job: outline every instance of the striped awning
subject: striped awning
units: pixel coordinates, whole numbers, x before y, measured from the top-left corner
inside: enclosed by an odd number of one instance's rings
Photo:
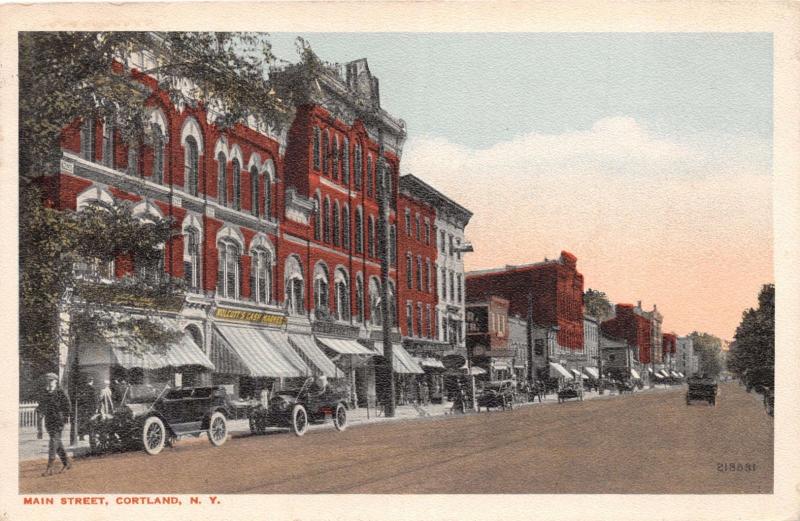
[[[289,339],[290,343],[305,356],[318,371],[322,374],[329,377],[337,377],[341,375],[333,363],[322,351],[317,345],[313,337],[309,335],[297,334],[290,334]]]
[[[440,360],[433,358],[415,358],[414,359],[423,369],[427,368],[444,370],[445,368],[443,364]]]
[[[550,362],[550,373],[551,377],[553,376],[558,377],[562,377],[568,380],[573,380],[573,377],[560,363]]]
[[[597,368],[593,367],[584,367],[583,369],[591,378],[595,379],[599,379],[599,372]]]
[[[656,377],[656,378],[661,379],[665,378],[664,377],[660,372],[656,372],[658,373],[654,373]]]
[[[675,371],[671,371],[672,376],[677,378],[681,378],[680,377],[679,373]]]
[[[216,367],[208,357],[197,345],[189,334],[187,333],[176,343],[169,346],[163,354],[151,352],[140,353],[124,349],[117,344],[121,339],[120,335],[116,336],[111,347],[112,361],[126,369],[139,368],[147,370],[161,369],[167,367],[197,366],[212,370]]]
[[[312,374],[312,372],[290,345],[286,333],[279,331],[272,331],[249,327],[241,327],[215,324],[215,334],[224,340],[224,345],[237,355],[242,365],[247,370],[247,375],[255,377],[298,377]]]
[[[375,353],[371,351],[354,340],[322,336],[317,335],[316,338],[323,346],[332,350],[337,353],[344,355],[354,355],[373,356]]]
[[[636,379],[641,380],[641,376],[640,375],[634,368],[630,368],[630,371],[632,378]]]
[[[409,353],[405,350],[401,344],[393,343],[392,345],[393,359],[393,368],[395,373],[408,374],[423,374],[424,370],[420,366]],[[375,342],[375,350],[381,355],[383,355],[383,344],[380,342]]]

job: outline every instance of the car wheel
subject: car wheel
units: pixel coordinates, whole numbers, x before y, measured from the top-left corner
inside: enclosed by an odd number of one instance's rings
[[[344,431],[347,427],[347,411],[343,404],[339,403],[336,408],[334,412],[333,422],[336,430],[340,431]]]
[[[142,440],[145,452],[151,455],[155,455],[161,452],[164,446],[166,438],[166,430],[164,424],[161,419],[155,416],[151,416],[145,420],[142,431]]]
[[[300,404],[296,404],[292,411],[292,423],[291,427],[293,432],[298,436],[303,436],[307,430],[308,426],[308,416],[305,407]]]
[[[211,444],[215,446],[220,446],[226,442],[228,434],[227,427],[227,421],[225,415],[221,412],[217,411],[212,414],[209,420],[208,437]]]

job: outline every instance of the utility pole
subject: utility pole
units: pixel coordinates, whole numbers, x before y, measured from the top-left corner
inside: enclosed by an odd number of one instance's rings
[[[384,170],[384,147],[383,132],[379,117],[375,116],[376,125],[378,129],[378,139],[379,151],[376,168],[379,174],[379,197],[380,217],[378,221],[378,242],[380,262],[381,284],[381,302],[383,354],[388,372],[388,383],[389,399],[385,406],[385,417],[395,417],[395,385],[393,347],[391,335],[391,322],[395,318],[389,316],[389,254],[390,242],[389,206],[391,199],[391,194],[387,177],[392,174]]]
[[[532,387],[534,383],[534,367],[533,358],[534,354],[533,345],[533,307],[532,303],[533,297],[531,291],[528,294],[528,303],[526,323],[527,339],[527,347],[528,353],[527,362],[528,382]]]

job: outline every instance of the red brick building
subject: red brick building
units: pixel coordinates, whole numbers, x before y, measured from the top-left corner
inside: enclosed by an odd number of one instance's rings
[[[530,309],[533,321],[537,325],[548,327],[558,326],[556,338],[557,345],[568,352],[579,353],[583,352],[583,275],[577,271],[577,257],[563,250],[558,259],[532,264],[468,272],[466,278],[467,301],[486,300],[493,294],[509,300],[509,314],[528,318]]]
[[[628,345],[634,347],[634,351],[638,356],[636,361],[641,364],[651,364],[651,324],[650,320],[634,312],[634,306],[630,304],[616,304],[616,317],[602,322],[601,327],[602,332],[611,337],[627,341]]]
[[[509,315],[509,300],[495,296],[490,296],[484,301],[466,302],[466,322],[467,328],[466,339],[468,352],[474,365],[485,370],[491,380],[510,378],[513,373],[514,357],[514,350],[510,348],[508,319]]]

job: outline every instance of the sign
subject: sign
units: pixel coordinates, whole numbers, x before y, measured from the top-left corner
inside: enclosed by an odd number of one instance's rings
[[[287,321],[286,316],[278,314],[265,312],[241,310],[221,307],[216,307],[214,314],[215,318],[267,325],[277,327],[281,327],[285,325]]]

